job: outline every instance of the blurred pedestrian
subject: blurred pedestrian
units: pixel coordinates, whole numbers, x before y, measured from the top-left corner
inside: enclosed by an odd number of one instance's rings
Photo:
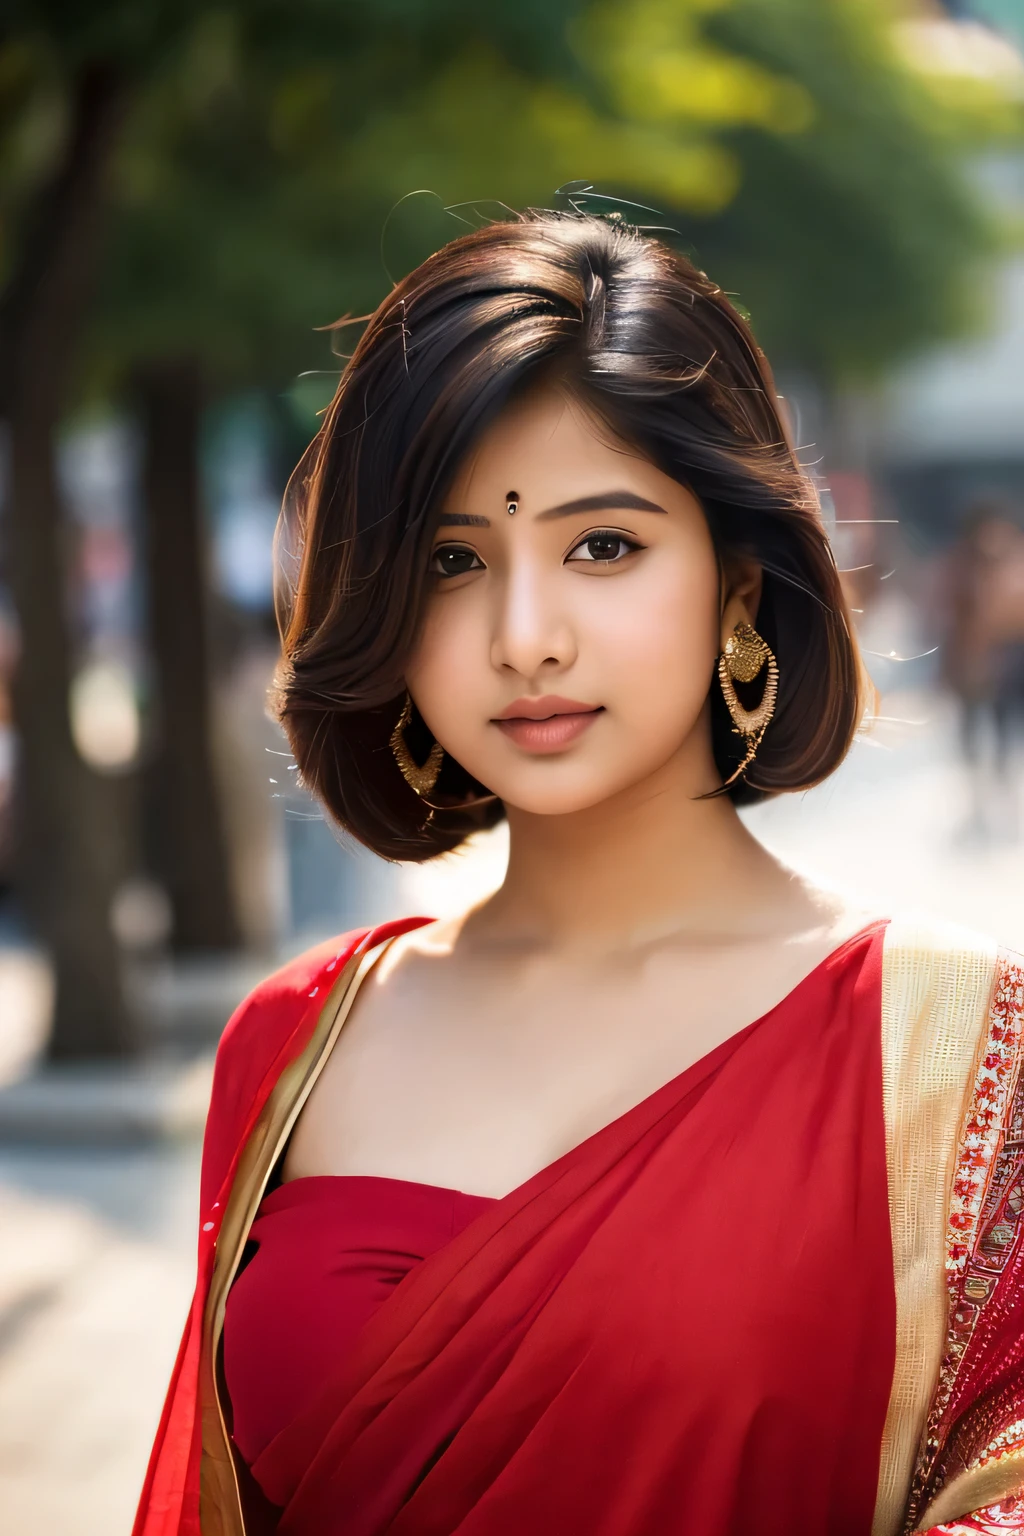
[[[1009,507],[995,498],[979,499],[968,508],[960,535],[948,552],[945,575],[947,626],[942,672],[959,705],[961,746],[970,777],[970,803],[964,835],[983,838],[996,834],[1016,836],[1018,815],[1012,772],[1013,745],[1024,704],[1024,535],[1013,519]]]

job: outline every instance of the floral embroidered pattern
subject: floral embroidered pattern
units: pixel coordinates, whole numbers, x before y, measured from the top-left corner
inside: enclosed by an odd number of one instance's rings
[[[1024,1500],[1014,1497],[982,1510],[978,1511],[963,1519],[930,1528],[923,1536],[977,1536],[980,1532],[985,1536],[1000,1536],[1000,1533],[1024,1531]]]
[[[1020,1450],[1024,1445],[1024,1420],[1018,1419],[998,1433],[986,1448],[982,1461],[987,1461],[1011,1451]]]
[[[984,1044],[960,1138],[953,1177],[946,1243],[946,1273],[950,1304],[947,1341],[911,1493],[906,1530],[913,1530],[921,1513],[951,1476],[992,1462],[1024,1445],[1020,1384],[1015,1377],[1009,1384],[992,1373],[992,1352],[1013,1366],[1004,1333],[1013,1311],[1012,1279],[1024,1262],[1024,1079],[1021,1068],[1024,1030],[1024,968],[1015,956],[999,962]],[[1024,1532],[1024,1502],[1015,1497],[933,1529],[935,1536],[1012,1530]]]
[[[977,1071],[973,1093],[958,1151],[947,1230],[946,1267],[951,1291],[955,1289],[956,1279],[964,1270],[972,1252],[989,1179],[1006,1121],[1006,1111],[1019,1070],[1024,992],[1024,971],[1019,965],[1006,963],[999,967],[991,1006],[987,1046]]]

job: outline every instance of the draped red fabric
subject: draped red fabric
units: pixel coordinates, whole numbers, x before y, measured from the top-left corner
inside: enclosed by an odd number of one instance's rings
[[[417,1263],[449,1242],[493,1201],[448,1189],[390,1178],[311,1176],[282,1184],[264,1198],[248,1235],[257,1251],[235,1280],[227,1299],[222,1336],[223,1375],[231,1407],[231,1438],[244,1461],[250,1465],[323,1384],[324,1361],[346,1358],[368,1321]]]
[[[776,1008],[493,1206],[411,1272],[366,1325],[346,1359],[325,1367],[323,1387],[252,1465],[254,1477],[282,1511],[280,1536],[565,1536],[655,1536],[686,1531],[711,1536],[869,1536],[875,1500],[882,1433],[894,1366],[895,1310],[888,1211],[879,1029],[882,932],[879,924],[841,947]]]
[[[283,1069],[300,1054],[312,1034],[330,989],[347,963],[361,951],[431,921],[425,917],[415,917],[345,934],[303,953],[260,983],[238,1007],[226,1026],[219,1045],[202,1159],[196,1288],[173,1369],[141,1493],[132,1536],[201,1536],[200,1505],[201,1426],[197,1402],[202,1329],[220,1224],[231,1193],[240,1156]]]

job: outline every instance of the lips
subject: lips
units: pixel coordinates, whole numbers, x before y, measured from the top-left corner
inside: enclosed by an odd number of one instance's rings
[[[563,750],[587,731],[604,708],[556,696],[544,696],[539,698],[522,698],[509,705],[493,722],[502,733],[522,749],[536,754],[555,753]]]

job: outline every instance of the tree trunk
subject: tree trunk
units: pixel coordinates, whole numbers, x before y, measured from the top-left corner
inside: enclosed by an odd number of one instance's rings
[[[0,411],[9,424],[10,452],[7,517],[10,582],[20,630],[20,657],[12,689],[19,746],[17,879],[30,919],[53,960],[56,988],[50,1055],[60,1058],[124,1053],[135,1043],[122,989],[120,958],[109,918],[119,872],[120,850],[113,786],[100,780],[79,757],[72,738],[69,715],[72,646],[68,615],[65,534],[55,462],[56,438],[97,262],[107,176],[122,117],[124,93],[116,74],[101,64],[84,66],[71,92],[68,135],[62,160],[27,219],[17,266],[0,300]]]
[[[202,373],[198,359],[184,358],[150,362],[136,370],[135,381],[144,420],[145,448],[144,474],[150,647],[156,675],[158,747],[149,777],[155,864],[169,891],[173,914],[173,942],[178,951],[236,948],[241,936],[231,883],[226,835],[219,801],[211,728],[210,683],[211,678],[204,526],[199,464],[199,439],[202,404]]]

